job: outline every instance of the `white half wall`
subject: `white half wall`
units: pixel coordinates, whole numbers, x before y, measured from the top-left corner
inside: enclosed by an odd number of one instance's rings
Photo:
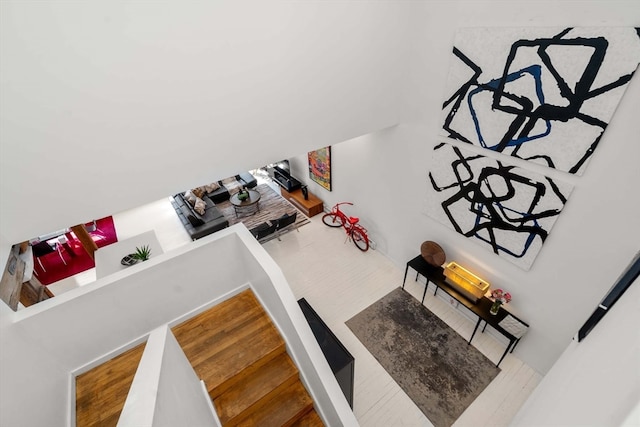
[[[359,426],[357,420],[325,357],[280,268],[256,240],[252,239],[246,246],[255,253],[255,258],[245,264],[244,269],[256,295],[278,329],[287,340],[287,350],[300,371],[301,379],[312,397],[317,411],[327,426]],[[322,383],[322,387],[315,386]]]
[[[119,419],[117,423],[118,427],[156,427],[184,425],[189,426],[215,426],[220,425],[208,393],[203,393],[201,382],[179,344],[167,325],[163,325],[150,333]]]
[[[175,337],[167,327],[166,332],[166,343],[162,363],[162,370],[159,383],[157,404],[153,427],[171,427],[179,425],[194,426],[216,426],[217,418],[211,410],[212,403],[208,394],[203,394],[200,381]]]
[[[69,392],[73,374],[81,373],[102,362],[119,349],[127,349],[144,340],[151,331],[184,316],[205,304],[213,305],[216,301],[225,299],[237,289],[247,284],[241,272],[248,253],[235,232],[240,227],[236,226],[224,230],[179,249],[163,254],[114,274],[14,313],[5,304],[0,304],[0,419],[0,425],[49,425],[64,426],[70,424],[73,395]],[[38,402],[38,411],[29,409],[34,401]]]
[[[15,313],[0,303],[0,425],[72,425],[74,396],[72,384],[76,375],[82,373],[145,340],[152,331],[167,324],[171,327],[249,287],[256,293],[287,343],[287,351],[297,363],[318,412],[331,425],[357,426],[355,417],[341,391],[280,269],[242,224],[238,224],[185,246],[154,257],[149,260]],[[160,391],[155,401],[157,409],[163,399],[173,399],[171,387],[178,386],[171,376],[184,374],[175,364],[176,354],[166,352],[166,358],[160,359],[164,340],[158,340],[149,354],[144,353],[156,364],[141,377],[143,394],[131,399],[154,403],[145,393],[154,387]],[[163,408],[155,413],[170,425],[175,425],[176,408]],[[202,397],[196,384],[181,383],[182,390],[186,389],[198,399]],[[176,369],[168,372],[169,377],[156,376],[162,362],[163,373],[167,363]],[[38,411],[30,410],[34,401],[38,403]],[[139,421],[134,410],[131,420]],[[205,409],[200,406],[198,419]],[[154,425],[161,420],[154,417]]]

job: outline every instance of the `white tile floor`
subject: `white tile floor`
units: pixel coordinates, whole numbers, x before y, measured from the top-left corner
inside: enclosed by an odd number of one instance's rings
[[[429,421],[370,354],[345,325],[345,321],[402,284],[404,266],[398,267],[380,253],[372,250],[362,253],[349,242],[345,243],[343,230],[331,229],[323,225],[319,214],[308,225],[284,235],[281,241],[271,240],[263,246],[280,266],[288,280],[295,296],[307,300],[355,357],[356,361],[354,412],[362,426],[432,426]],[[500,366],[502,370],[498,376],[456,422],[454,426],[506,426],[541,379],[540,375],[513,355],[509,353]],[[184,230],[167,198],[131,211],[113,216],[119,239],[125,239],[153,228],[165,252],[190,242],[190,238]],[[464,337],[470,337],[475,321],[430,292],[424,304]],[[474,338],[473,345],[494,361],[499,360],[507,342],[485,333]],[[49,286],[53,293],[58,294],[95,280],[95,268]],[[425,284],[414,282],[408,276],[405,288],[414,296],[421,298]]]
[[[349,242],[345,243],[343,231],[329,228],[321,223],[320,216],[315,216],[310,224],[301,228],[299,233],[291,232],[282,237],[282,241],[273,240],[265,244],[265,248],[280,266],[297,298],[305,297],[356,359],[354,411],[362,426],[432,426],[428,420],[345,325],[346,321],[395,288],[402,285],[404,270],[376,251],[360,252]],[[542,376],[509,353],[500,366],[502,370],[498,376],[456,422],[454,426],[506,426],[540,380]],[[450,305],[443,299],[429,292],[424,304],[464,337],[470,337],[475,322]],[[493,361],[498,361],[508,343],[485,332],[474,337],[473,345]],[[408,278],[405,288],[419,300],[422,296],[425,282],[417,283]]]

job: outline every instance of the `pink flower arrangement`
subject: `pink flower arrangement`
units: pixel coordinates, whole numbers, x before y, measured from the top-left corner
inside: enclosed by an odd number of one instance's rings
[[[501,289],[495,289],[491,291],[491,293],[492,298],[496,301],[500,301],[502,303],[506,303],[510,302],[512,298],[510,294],[511,293],[505,292]]]

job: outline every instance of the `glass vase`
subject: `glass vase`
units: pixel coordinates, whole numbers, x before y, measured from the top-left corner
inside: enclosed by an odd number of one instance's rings
[[[495,301],[494,301],[490,309],[490,314],[494,315],[498,315],[497,314],[502,303],[501,301],[497,300]]]

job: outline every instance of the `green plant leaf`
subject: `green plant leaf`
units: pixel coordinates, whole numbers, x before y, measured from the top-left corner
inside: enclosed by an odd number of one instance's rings
[[[136,247],[136,252],[132,255],[137,259],[143,261],[145,261],[149,259],[151,254],[151,250],[149,246],[145,245],[141,247]]]

